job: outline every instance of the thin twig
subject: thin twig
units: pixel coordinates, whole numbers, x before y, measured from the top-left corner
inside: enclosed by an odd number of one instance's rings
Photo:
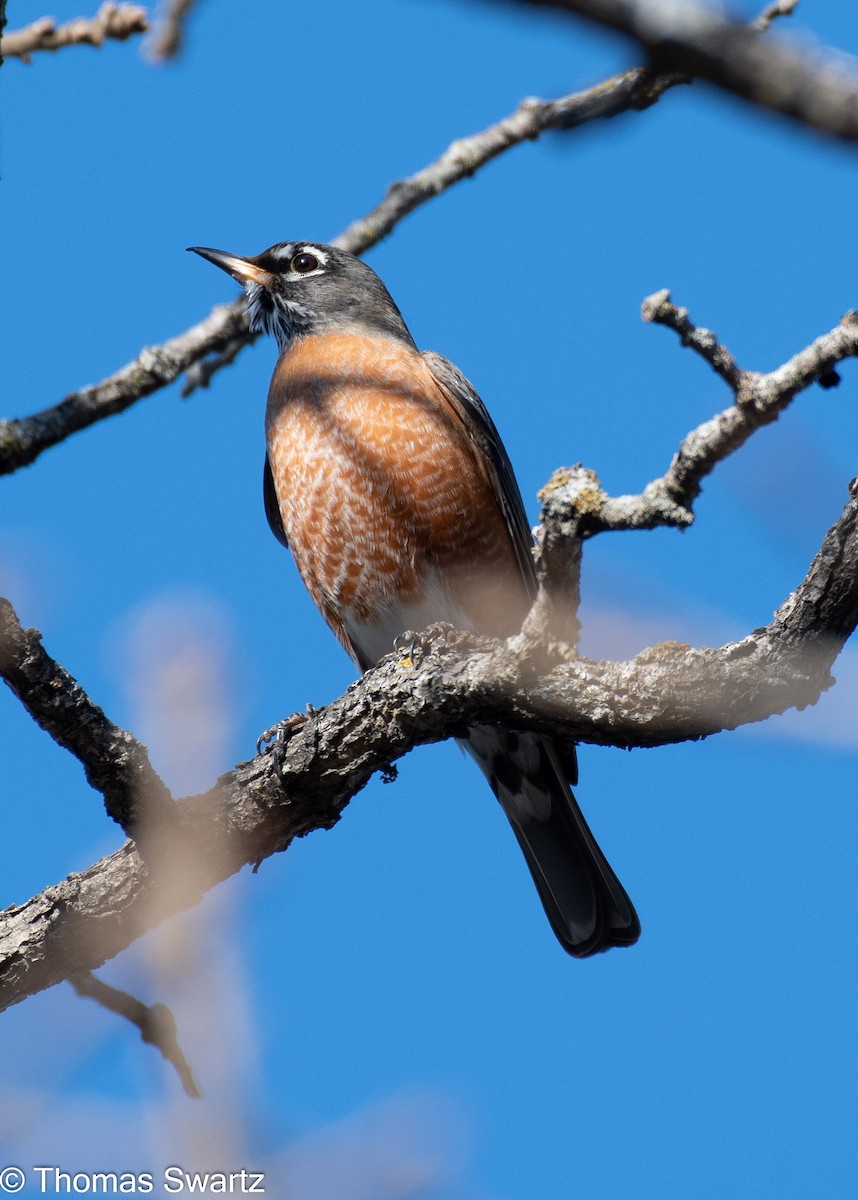
[[[726,350],[717,344],[713,334],[707,352],[702,348],[700,340],[682,339],[714,366],[717,360],[722,366],[720,373],[734,389],[735,401],[733,405],[689,433],[683,440],[666,474],[649,485],[643,494],[653,496],[658,492],[689,511],[699,492],[702,480],[722,461],[742,445],[758,429],[775,421],[797,394],[830,375],[835,364],[858,354],[858,317],[851,311],[828,333],[820,337],[781,366],[768,374],[739,370]],[[661,296],[661,312],[670,306],[669,293]]]
[[[180,391],[181,398],[189,398],[196,390],[208,388],[213,377],[222,369],[231,364],[242,350],[254,341],[259,335],[248,331],[230,340],[216,355],[201,359],[191,364],[186,371],[184,381]]]
[[[360,254],[387,235],[402,218],[419,206],[465,178],[507,150],[551,130],[570,130],[595,119],[615,116],[623,112],[649,107],[669,88],[689,79],[676,73],[660,76],[638,67],[590,88],[553,101],[525,98],[512,114],[482,131],[454,141],[439,158],[415,174],[391,185],[385,198],[365,216],[356,221],[334,240],[335,244],[354,254]]]
[[[138,1028],[143,1041],[156,1047],[167,1061],[175,1068],[185,1093],[192,1098],[200,1098],[200,1093],[190,1067],[177,1039],[177,1025],[172,1011],[165,1005],[157,1003],[149,1007],[130,994],[104,982],[87,969],[70,975],[69,981],[78,995],[92,999],[106,1009],[128,1020]]]
[[[107,40],[126,40],[135,34],[148,30],[148,15],[146,9],[134,4],[103,3],[94,18],[81,17],[59,26],[49,17],[41,18],[27,27],[3,35],[0,49],[5,58],[16,57],[28,63],[33,52],[55,51],[71,45],[87,45],[99,47]]]
[[[718,340],[712,331],[694,325],[689,318],[687,309],[678,307],[671,303],[669,290],[665,289],[646,298],[642,305],[642,316],[645,322],[663,325],[674,330],[680,337],[682,344],[697,352],[735,392],[741,387],[745,374],[736,364],[732,355]]]
[[[773,21],[780,17],[790,16],[798,6],[800,0],[776,0],[769,4],[756,19],[751,22],[749,27],[756,32],[762,33],[768,31]]]
[[[151,61],[162,62],[177,56],[183,48],[186,22],[197,0],[164,0],[156,17],[156,23],[151,35],[146,42],[146,55]]]

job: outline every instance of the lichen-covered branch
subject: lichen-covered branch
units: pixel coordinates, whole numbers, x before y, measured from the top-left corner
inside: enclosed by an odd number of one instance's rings
[[[28,63],[33,52],[55,51],[71,45],[87,45],[99,47],[107,40],[125,40],[148,29],[148,18],[146,9],[136,4],[107,2],[102,4],[95,17],[89,18],[81,17],[58,26],[51,17],[43,17],[22,29],[3,34],[0,49],[4,58],[16,57]]]
[[[132,843],[26,902],[0,912],[0,1008],[7,1007],[77,972],[97,967],[159,921],[197,902],[209,888],[239,870],[287,847],[294,837],[335,824],[346,804],[370,778],[416,746],[459,734],[473,722],[539,730],[560,738],[614,746],[654,746],[701,737],[815,701],[831,683],[830,666],[858,621],[858,488],[797,589],[780,607],[771,623],[741,641],[710,650],[666,642],[620,664],[574,658],[537,673],[515,653],[515,645],[437,629],[418,640],[417,653],[385,659],[326,708],[293,723],[276,771],[265,754],[223,776],[209,792],[180,802],[168,835],[144,863]]]
[[[682,345],[690,348],[706,361],[734,392],[739,393],[747,374],[740,370],[728,349],[720,343],[712,331],[695,325],[690,319],[687,309],[678,307],[671,302],[669,290],[665,289],[646,298],[642,305],[641,314],[644,321],[665,326],[672,329],[679,335]]]
[[[582,465],[557,471],[542,493],[543,515],[557,521],[562,513],[576,517],[583,537],[610,530],[648,529],[663,525],[685,527],[694,521],[693,505],[704,478],[760,428],[775,421],[796,396],[814,383],[829,386],[836,382],[835,364],[858,355],[858,313],[849,311],[839,324],[772,372],[762,373],[741,369],[712,332],[693,325],[686,310],[673,305],[666,290],[647,298],[642,309],[644,319],[670,328],[726,381],[735,395],[732,405],[689,432],[683,439],[665,474],[649,483],[640,494],[611,497],[604,492],[595,473]]]
[[[774,421],[798,393],[816,382],[827,388],[840,382],[834,366],[845,358],[858,355],[858,313],[850,310],[836,327],[768,375],[742,369],[712,331],[693,324],[686,309],[674,306],[666,289],[647,298],[641,307],[644,320],[674,329],[684,346],[691,348],[727,383],[734,395],[734,404],[685,435],[666,473],[648,484],[640,494],[611,497],[602,488],[596,472],[580,464],[558,469],[539,494],[542,508],[535,549],[539,593],[516,640],[517,652],[532,665],[544,664],[547,655],[564,658],[573,654],[577,644],[582,542],[600,532],[673,526],[682,528],[694,522],[693,506],[704,478],[760,428]]]
[[[124,410],[187,372],[187,383],[183,395],[208,384],[214,373],[229,363],[253,340],[245,318],[243,297],[230,304],[216,306],[208,317],[161,345],[146,347],[134,360],[98,384],[75,391],[58,404],[21,419],[0,419],[0,475],[8,474],[33,462],[43,451],[96,422]],[[646,70],[633,70],[586,90],[552,101],[525,100],[513,114],[480,133],[455,141],[439,159],[411,178],[392,185],[384,201],[338,236],[334,242],[353,253],[360,255],[391,231],[399,221],[421,204],[431,200],[508,149],[552,129],[568,129],[596,118],[645,107],[681,78],[674,75],[655,76]]]
[[[164,822],[172,811],[172,800],[166,787],[151,765],[145,747],[129,733],[115,726],[89,697],[77,681],[48,655],[41,643],[41,636],[37,630],[23,628],[8,601],[0,597],[0,675],[37,723],[82,763],[89,783],[103,795],[107,812],[126,832],[139,831],[142,813]]]
[[[721,7],[688,0],[678,3],[674,0],[523,0],[532,6],[556,8],[629,35],[641,43],[655,71],[677,71],[708,81],[751,102],[823,132],[851,141],[858,139],[858,74],[848,60],[831,49],[801,48],[785,40],[760,36],[774,17],[792,9],[770,4],[752,26],[725,16]]]

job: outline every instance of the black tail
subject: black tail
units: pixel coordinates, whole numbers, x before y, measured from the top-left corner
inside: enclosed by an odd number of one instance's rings
[[[567,782],[569,771],[557,747],[548,738],[489,727],[473,728],[463,744],[483,771],[511,823],[552,926],[565,951],[576,957],[586,957],[614,946],[632,945],[640,935],[640,924],[634,908],[591,833]]]

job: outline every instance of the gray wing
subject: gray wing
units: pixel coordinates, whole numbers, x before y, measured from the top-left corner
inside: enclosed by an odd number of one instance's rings
[[[424,350],[422,357],[435,378],[455,405],[465,426],[490,467],[494,490],[504,513],[523,581],[532,597],[536,595],[536,574],[532,555],[533,537],[509,457],[485,405],[458,367],[432,350]],[[551,752],[564,778],[574,785],[578,779],[578,766],[575,745],[551,742]],[[575,800],[569,797],[569,803],[576,812]],[[592,842],[592,836],[584,825],[587,837]],[[472,749],[478,762],[481,756]],[[609,875],[612,869],[605,864]],[[600,859],[602,853],[595,847]]]
[[[424,351],[421,356],[435,379],[453,402],[470,436],[480,449],[483,459],[489,466],[494,490],[505,517],[523,581],[531,598],[536,594],[535,570],[532,555],[533,540],[519,488],[508,456],[499,434],[482,400],[467,378],[452,362],[432,351]]]
[[[277,498],[269,459],[266,452],[263,474],[263,495],[265,512],[270,528],[279,542],[288,549],[289,544],[287,536],[284,528]]]

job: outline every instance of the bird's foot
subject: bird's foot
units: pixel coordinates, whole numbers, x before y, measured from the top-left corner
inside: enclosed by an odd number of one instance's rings
[[[393,650],[399,657],[404,666],[413,665],[418,653],[418,649],[420,642],[420,635],[408,630],[397,636],[393,643]]]
[[[317,711],[311,704],[307,704],[305,713],[294,713],[263,732],[258,738],[256,745],[258,755],[266,754],[271,756],[273,769],[281,785],[285,783],[283,768],[286,746],[289,740]]]
[[[417,633],[408,629],[394,639],[393,649],[400,657],[404,665],[415,665],[424,653],[428,653],[434,643],[456,633],[455,627],[447,622],[438,622]]]

